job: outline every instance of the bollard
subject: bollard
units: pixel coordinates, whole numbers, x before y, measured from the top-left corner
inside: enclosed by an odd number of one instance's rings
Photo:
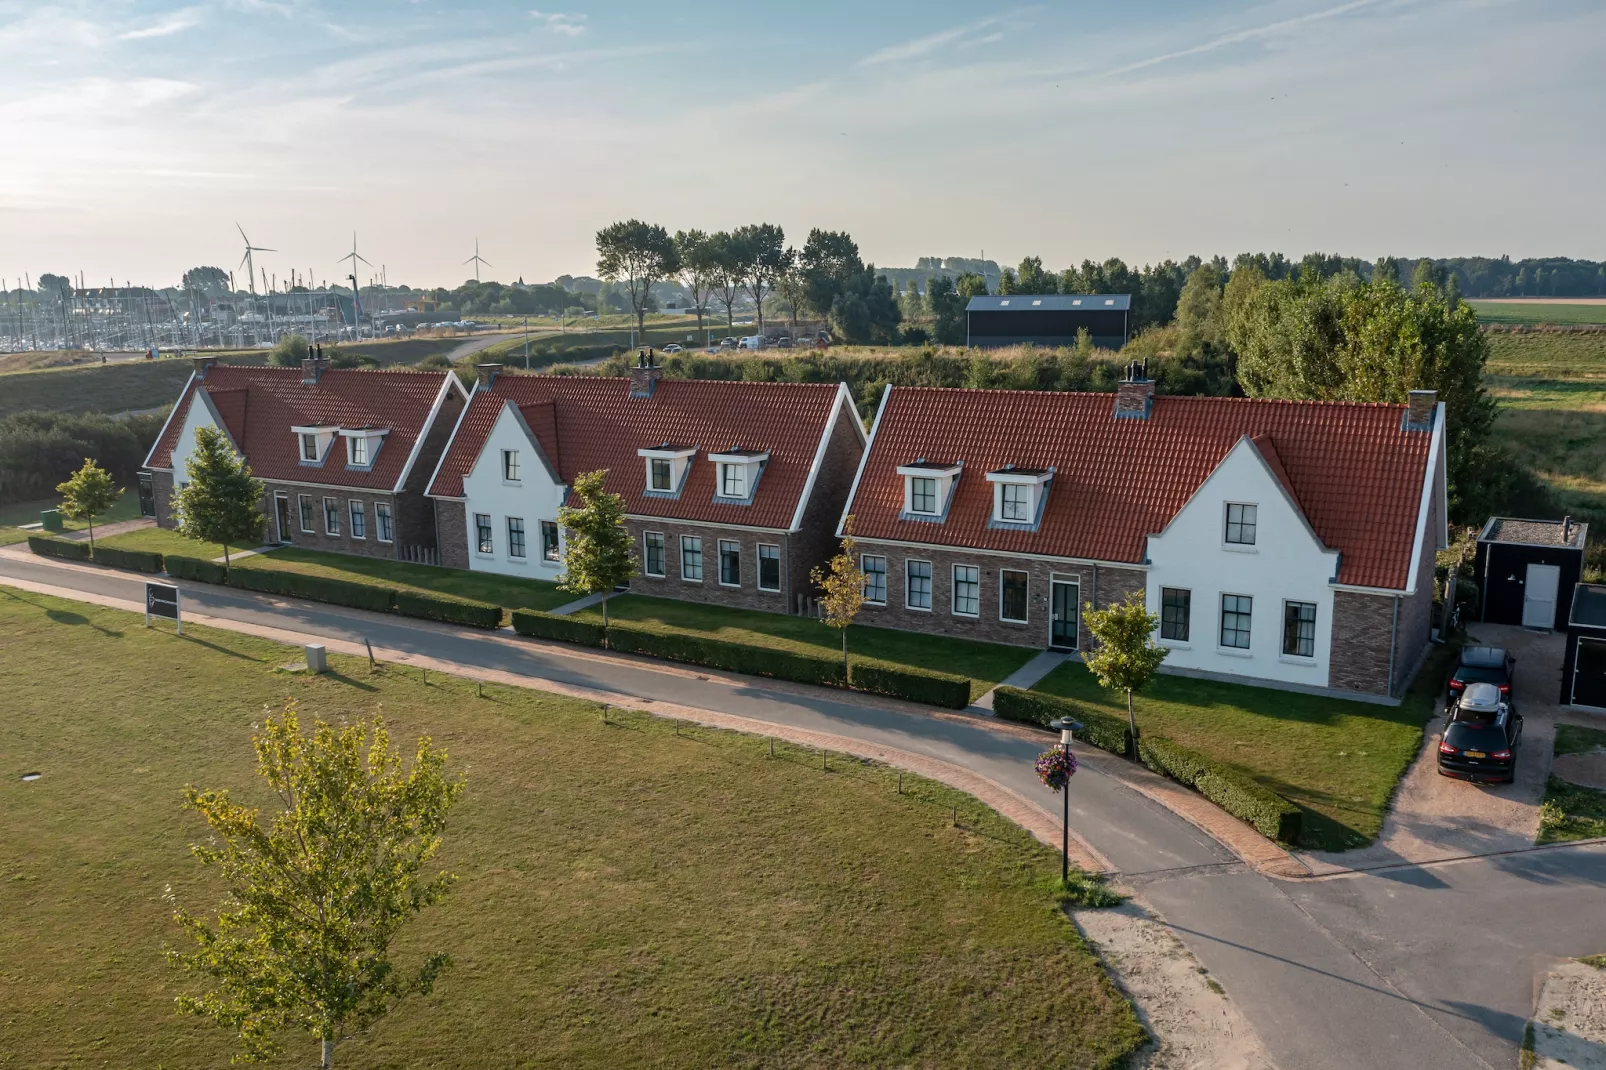
[[[952,814],[952,821],[953,827],[958,827],[959,825],[957,817],[957,806],[954,804]]]
[[[768,741],[769,747],[769,756],[772,760],[774,757],[774,737],[769,737]]]
[[[422,680],[423,684],[427,686],[427,667],[421,666]]]
[[[326,647],[321,644],[305,644],[304,649],[304,658],[308,673],[315,674],[324,674],[327,670]]]
[[[828,772],[827,757],[828,759],[828,752],[822,749],[822,772]]]
[[[900,770],[898,774],[897,785],[897,793],[901,795],[902,794],[903,774]]]
[[[476,681],[476,692],[477,698],[483,698],[483,681]]]
[[[376,668],[376,664],[370,641],[365,636],[364,640],[370,666],[371,673]]]

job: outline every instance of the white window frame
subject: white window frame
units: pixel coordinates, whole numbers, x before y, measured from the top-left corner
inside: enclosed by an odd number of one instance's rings
[[[756,553],[756,586],[759,591],[778,593],[782,590],[781,547],[777,544],[758,543]],[[763,578],[765,555],[766,550],[773,550],[773,559],[776,563],[776,578],[774,586],[765,586]]]
[[[739,540],[718,539],[716,543],[717,565],[717,582],[719,586],[730,588],[741,588],[741,544]],[[736,564],[736,583],[727,582],[725,578],[725,562],[727,547],[733,548]]]
[[[1035,488],[1027,484],[1008,482],[1000,482],[996,486],[998,496],[996,520],[1007,523],[1031,523],[1035,512]],[[1012,510],[1018,510],[1018,515],[1012,515]],[[1012,497],[1020,499],[1012,502]]]
[[[1030,571],[1022,569],[1014,569],[1000,568],[998,576],[999,587],[998,594],[998,619],[1002,622],[1024,624],[1029,623],[1030,603]],[[1026,583],[1024,601],[1024,610],[1025,616],[1018,618],[1004,616],[1004,602],[1007,585],[1005,579],[1006,574],[1017,574],[1026,577]]]
[[[562,539],[558,524],[554,521],[540,520],[538,524],[539,535],[541,543],[541,560],[548,562],[562,562]],[[549,545],[547,536],[550,530],[552,537]]]
[[[897,473],[904,478],[903,512],[912,516],[939,518],[943,516],[954,489],[954,485],[962,470],[958,464],[945,467],[929,464],[922,460],[912,465],[899,466]],[[933,479],[933,510],[917,510],[914,505],[914,484],[917,479]]]
[[[316,534],[315,517],[313,506],[313,495],[298,493],[298,517],[301,533]]]
[[[662,493],[672,492],[674,488],[674,464],[669,458],[652,457],[647,460],[649,479],[649,490]],[[658,485],[658,477],[661,473],[663,480],[663,486]]]
[[[934,569],[930,560],[920,559],[906,559],[904,568],[905,588],[905,609],[909,611],[931,613],[934,601]],[[928,603],[924,606],[918,606],[911,603],[911,581],[913,577],[910,565],[925,565],[926,571],[925,579],[927,586],[925,596]]]
[[[375,535],[378,542],[385,543],[394,543],[394,518],[390,502],[374,502],[375,516]]]
[[[350,539],[367,539],[366,511],[365,503],[359,499],[348,499],[347,519],[349,525]]]
[[[1234,502],[1224,503],[1222,538],[1224,548],[1239,552],[1251,551],[1257,546],[1258,532],[1258,505],[1254,503]],[[1240,521],[1232,521],[1232,512],[1234,508],[1251,510],[1250,517],[1247,521],[1242,519],[1244,514],[1240,513]],[[1239,528],[1240,540],[1231,539],[1232,530],[1235,522]],[[1249,531],[1250,538],[1245,542],[1241,537],[1246,526]]]
[[[501,463],[502,481],[506,484],[518,485],[522,483],[519,451],[515,449],[502,449],[501,454]]]
[[[702,536],[682,535],[680,539],[680,574],[683,582],[700,584],[704,582],[705,565]],[[688,552],[692,547],[694,543],[695,547],[697,576],[688,578],[686,574]]]
[[[981,569],[979,565],[955,564],[951,568],[951,613],[956,616],[971,618],[980,618],[980,587]],[[959,573],[961,569],[967,570],[974,578],[963,581],[974,587],[974,610],[967,611],[959,609],[958,596],[961,584]]]
[[[331,537],[339,537],[341,533],[340,511],[338,498],[327,496],[323,498],[324,508],[324,534]]]
[[[481,514],[475,513],[473,517],[475,528],[475,550],[476,554],[489,557],[494,555],[494,527],[491,514]],[[482,534],[487,537],[481,539]]]
[[[528,532],[522,517],[513,517],[509,516],[504,518],[508,544],[508,558],[513,561],[528,561],[528,548],[527,544]],[[518,526],[516,540],[514,526],[515,522]],[[516,546],[520,552],[515,552]]]
[[[915,476],[909,478],[909,512],[913,514],[935,516],[940,514],[939,480],[934,476]],[[922,490],[929,484],[930,508],[921,508],[921,499],[927,496]]]
[[[709,460],[716,464],[716,498],[731,502],[746,502],[752,498],[764,464],[769,460],[770,454],[766,452],[709,453]],[[731,490],[739,484],[740,493],[735,493]]]
[[[667,540],[664,532],[658,531],[643,531],[643,551],[642,562],[644,575],[653,578],[666,578],[667,570]],[[653,537],[656,537],[659,556],[659,571],[655,572],[651,570],[651,546]]]
[[[315,465],[320,460],[320,451],[318,447],[318,435],[314,432],[300,432],[299,436],[300,442],[300,461]],[[307,456],[309,444],[311,448],[311,456]]]
[[[1222,592],[1218,600],[1218,623],[1216,635],[1218,651],[1235,656],[1249,656],[1252,650],[1254,599],[1252,595],[1241,594],[1233,592]],[[1227,598],[1244,599],[1249,602],[1249,611],[1245,613],[1235,608],[1232,612],[1234,616],[1248,616],[1249,626],[1243,629],[1232,629],[1236,632],[1242,630],[1247,638],[1244,646],[1227,645],[1225,641],[1227,609],[1226,602]]]
[[[861,554],[860,563],[861,574],[866,577],[865,604],[885,607],[888,603],[888,587],[887,583],[888,567],[888,559],[885,555],[871,554]],[[865,563],[872,560],[879,561],[881,566],[879,572],[881,597],[877,599],[870,597],[868,580],[871,572],[865,567]]]
[[[724,462],[719,465],[719,496],[727,498],[744,500],[747,496],[748,478],[747,465],[730,462]]]
[[[369,447],[369,439],[365,436],[348,436],[347,440],[348,450],[348,464],[357,467],[368,467],[372,461],[372,456]]]

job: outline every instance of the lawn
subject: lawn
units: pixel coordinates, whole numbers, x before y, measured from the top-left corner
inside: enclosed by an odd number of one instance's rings
[[[818,755],[782,746],[772,761],[760,739],[673,725],[615,709],[606,725],[595,704],[495,686],[480,700],[471,681],[386,666],[371,676],[365,660],[332,656],[329,677],[276,672],[297,650],[207,627],[146,630],[137,615],[0,589],[0,685],[7,697],[6,732],[0,736],[0,998],[6,1030],[0,1066],[218,1067],[233,1053],[221,1030],[173,1014],[173,997],[193,985],[161,957],[185,938],[170,918],[174,902],[205,911],[220,892],[186,850],[205,825],[179,805],[185,784],[230,788],[241,801],[270,806],[251,754],[252,724],[292,696],[306,721],[384,714],[403,753],[419,734],[431,733],[469,783],[446,834],[442,863],[461,878],[445,903],[427,912],[396,945],[400,963],[443,949],[456,960],[431,996],[414,999],[337,1053],[343,1068],[447,1067],[1116,1066],[1142,1039],[1136,1016],[1052,899],[1057,856],[968,797],[908,775],[900,796],[891,770],[838,758],[822,773]],[[309,1066],[314,1047],[302,1039],[274,1067]]]
[[[1300,846],[1324,851],[1363,847],[1378,836],[1394,787],[1420,749],[1425,725],[1439,712],[1437,700],[1446,668],[1443,648],[1436,650],[1402,705],[1394,707],[1162,674],[1135,701],[1139,731],[1168,738],[1245,772],[1305,810]],[[1125,696],[1103,689],[1081,662],[1068,661],[1035,687],[1125,720]]]
[[[140,360],[116,364],[23,371],[0,375],[0,417],[27,410],[114,413],[150,409],[174,403],[194,367],[189,359],[165,359],[153,362]],[[265,363],[266,355],[244,356],[231,354],[223,358],[224,363]]]
[[[838,652],[841,635],[815,619],[626,594],[609,600],[609,617],[614,620],[652,622],[711,635],[728,641],[786,650]],[[896,630],[855,625],[849,628],[848,647],[853,654],[971,677],[972,701],[1036,655],[1036,650]],[[575,613],[576,619],[603,620],[599,606]]]
[[[1553,774],[1548,778],[1545,795],[1542,802],[1539,834],[1537,840],[1539,844],[1606,837],[1606,792],[1571,783]],[[1606,747],[1606,731],[1570,724],[1556,724],[1553,748],[1554,756],[1589,752]]]
[[[1565,325],[1588,324],[1606,324],[1606,303],[1551,303],[1547,301],[1509,301],[1470,299],[1466,302],[1473,307],[1479,321],[1485,323],[1512,324],[1548,324]]]
[[[176,531],[153,526],[116,535],[97,541],[112,547],[128,550],[140,550],[209,560],[222,558],[225,550],[221,544],[188,539]],[[244,550],[255,549],[255,546],[230,546],[230,554]]]
[[[1501,406],[1495,434],[1519,459],[1530,466],[1555,493],[1563,509],[1576,513],[1606,513],[1606,335],[1492,335],[1486,386]]]
[[[520,608],[547,611],[573,601],[580,596],[560,590],[552,583],[457,569],[451,569],[289,547],[283,547],[249,560],[253,567],[299,572],[350,581],[374,583],[397,588],[448,594],[497,604],[509,609]]]
[[[16,525],[39,523],[41,511],[59,506],[59,497],[35,501],[0,505],[0,546],[22,541],[35,532],[23,531]],[[137,491],[125,490],[111,510],[96,519],[95,524],[98,531],[102,525],[139,518],[139,503]],[[84,522],[63,519],[63,527],[70,532],[88,527]]]

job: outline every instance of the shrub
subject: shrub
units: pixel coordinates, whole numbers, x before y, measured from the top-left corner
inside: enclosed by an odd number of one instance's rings
[[[88,561],[92,557],[89,544],[54,537],[30,535],[27,540],[29,548],[35,555],[48,556],[67,560]]]
[[[1067,700],[1043,693],[1002,686],[994,691],[994,712],[999,718],[1048,727],[1051,721],[1069,716],[1083,725],[1076,738],[1110,752],[1125,755],[1129,753],[1130,731],[1124,720],[1080,707]]]
[[[395,594],[395,609],[400,615],[495,630],[501,626],[502,608],[489,603],[455,596],[399,590]]]
[[[602,625],[539,611],[516,609],[511,614],[513,628],[520,635],[599,647],[603,645],[606,633]]]
[[[149,573],[159,573],[163,571],[163,557],[160,553],[149,551],[129,550],[106,546],[95,546],[92,557],[96,563],[111,567]]]
[[[205,559],[174,555],[165,555],[164,560],[165,569],[170,578],[190,580],[215,584],[223,584],[227,582],[227,571],[222,564]]]
[[[228,584],[241,589],[300,598],[332,604],[387,613],[395,607],[396,591],[391,588],[293,572],[234,566],[228,573]]]
[[[958,675],[871,659],[853,658],[850,665],[849,684],[855,689],[952,709],[962,709],[970,704],[971,679]]]
[[[1143,763],[1153,770],[1194,788],[1215,804],[1254,827],[1264,835],[1284,843],[1296,843],[1302,827],[1302,810],[1247,775],[1167,739],[1155,737],[1141,739],[1139,751]]]
[[[840,687],[845,681],[840,657],[788,651],[721,641],[697,633],[633,622],[629,624],[611,624],[607,630],[608,643],[616,650],[650,655],[727,671]]]

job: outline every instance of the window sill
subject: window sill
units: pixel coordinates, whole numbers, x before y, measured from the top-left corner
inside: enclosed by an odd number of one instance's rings
[[[1192,645],[1190,641],[1176,640],[1172,640],[1161,638],[1157,642],[1168,649],[1188,651],[1192,649]]]
[[[699,579],[686,579],[683,576],[681,582],[688,584],[701,585],[703,584],[703,580]]]
[[[721,580],[717,585],[726,589],[741,589],[742,584],[738,583],[732,584]]]
[[[1279,662],[1287,664],[1304,666],[1315,668],[1317,663],[1314,655],[1308,656],[1280,654],[1278,658]]]
[[[507,563],[522,566],[527,565],[529,559],[525,557],[514,557],[510,555],[507,559]]]
[[[522,480],[512,480],[502,479],[502,485],[512,487],[522,487]]]
[[[1250,659],[1254,656],[1252,651],[1238,648],[1227,648],[1217,646],[1216,653],[1221,656]]]
[[[979,612],[971,613],[960,612],[956,610],[951,612],[952,616],[965,619],[979,619]]]
[[[998,622],[1017,625],[1026,625],[1030,623],[1029,620],[1023,619],[1004,618],[1000,616]]]
[[[652,574],[654,573],[642,572],[642,578],[649,578],[657,580],[661,580],[666,578],[666,574]]]
[[[922,613],[930,613],[933,611],[928,607],[919,607],[908,605],[906,604],[904,608],[908,611]]]
[[[391,545],[395,544],[393,539],[387,539],[381,538],[376,541],[381,544]]]
[[[884,601],[874,601],[866,600],[863,604],[865,608],[882,609],[887,608],[887,603]]]
[[[1253,544],[1239,544],[1222,542],[1221,549],[1225,552],[1247,554],[1254,554],[1258,553],[1258,547]]]
[[[781,593],[781,589],[778,587],[763,587],[761,586],[756,589],[763,593],[773,593],[777,594]]]

